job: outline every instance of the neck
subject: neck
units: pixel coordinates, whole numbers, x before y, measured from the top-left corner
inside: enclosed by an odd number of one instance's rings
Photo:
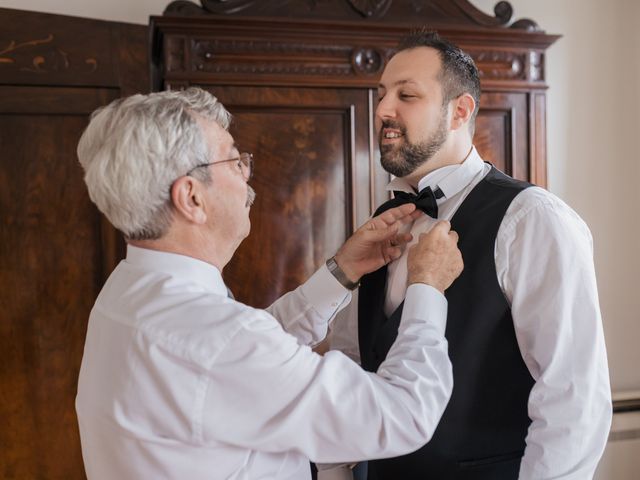
[[[171,231],[160,239],[152,240],[127,240],[128,244],[141,248],[182,255],[197,259],[203,261],[212,265],[222,272],[223,268],[230,260],[235,250],[232,246],[225,244],[226,242],[209,239],[201,238],[203,236],[195,234],[179,235]]]
[[[460,164],[464,162],[471,152],[473,147],[471,138],[467,136],[459,141],[453,142],[446,142],[438,152],[431,158],[418,167],[418,168],[404,178],[416,191],[420,180],[430,173],[446,166]]]

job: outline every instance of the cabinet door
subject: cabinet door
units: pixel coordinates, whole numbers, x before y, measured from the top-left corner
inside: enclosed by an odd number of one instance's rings
[[[294,288],[309,277],[324,261],[334,253],[353,230],[368,218],[373,207],[378,201],[379,185],[384,183],[383,173],[378,169],[369,114],[371,99],[369,89],[360,89],[218,86],[204,86],[221,100],[234,116],[231,132],[240,149],[254,154],[255,174],[251,184],[258,194],[251,211],[252,231],[223,273],[225,280],[240,301],[263,308],[283,293]]]
[[[106,277],[122,255],[123,245],[119,235],[100,214],[89,199],[76,153],[77,143],[92,111],[121,96],[146,89],[146,27],[14,10],[0,9],[0,67],[0,267],[0,420],[0,479],[85,479],[74,403],[88,317],[94,301]]]
[[[476,130],[474,138],[474,143],[483,159],[492,163],[495,167],[516,178],[523,180],[531,181],[529,149],[528,140],[528,106],[527,93],[507,93],[485,92],[481,96],[480,109],[476,122]]]

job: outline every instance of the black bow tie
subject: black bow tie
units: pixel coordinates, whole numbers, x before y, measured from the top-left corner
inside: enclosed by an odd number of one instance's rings
[[[386,202],[379,207],[375,214],[378,215],[389,209],[408,203],[414,203],[418,209],[419,209],[436,220],[438,216],[438,208],[436,199],[438,199],[444,196],[444,194],[440,188],[436,188],[435,194],[431,187],[426,187],[419,192],[418,195],[400,191],[394,191],[394,198]]]

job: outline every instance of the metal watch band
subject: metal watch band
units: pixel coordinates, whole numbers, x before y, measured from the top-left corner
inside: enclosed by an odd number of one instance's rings
[[[326,263],[327,268],[336,279],[341,284],[346,288],[350,290],[353,290],[359,287],[359,282],[354,282],[350,281],[344,272],[337,263],[334,256],[327,260]]]

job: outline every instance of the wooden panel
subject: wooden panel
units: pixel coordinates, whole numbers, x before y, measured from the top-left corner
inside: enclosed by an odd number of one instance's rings
[[[476,132],[474,138],[474,143],[481,156],[501,170],[515,178],[526,180],[530,179],[530,164],[528,134],[528,105],[526,93],[486,93],[482,94],[480,103],[481,107],[476,120]]]
[[[0,324],[0,362],[2,369],[0,382],[5,393],[0,404],[0,417],[7,420],[0,432],[0,447],[3,452],[0,468],[3,478],[83,478],[74,402],[87,316],[102,283],[100,216],[88,199],[81,170],[74,160],[77,141],[86,123],[86,114],[51,117],[47,115],[0,115],[0,145],[3,151],[3,160],[0,164],[0,244],[3,250],[0,260],[0,303],[3,307],[3,320]]]
[[[2,32],[0,36],[0,69],[2,75],[0,83],[16,84],[118,86],[118,73],[114,63],[114,52],[118,45],[113,40],[111,23],[94,20],[80,19],[58,15],[36,14],[29,12],[7,9],[0,9],[2,19]]]
[[[530,165],[530,176],[531,182],[541,186],[546,186],[547,182],[546,147],[546,94],[534,92],[530,95],[531,100],[530,107],[530,137],[531,141],[530,158],[538,160]]]
[[[0,9],[0,188],[0,381],[2,387],[0,395],[0,479],[85,479],[81,455],[74,403],[89,311],[103,282],[123,253],[123,241],[90,202],[76,155],[77,143],[92,110],[124,94],[148,90],[146,27],[5,9]]]
[[[329,89],[255,88],[208,86],[209,90],[220,99],[235,116],[232,132],[241,149],[253,152],[255,156],[255,175],[252,184],[258,195],[251,212],[252,233],[241,246],[232,262],[225,269],[224,276],[237,298],[254,306],[266,306],[283,293],[296,287],[337,250],[356,225],[365,221],[370,214],[375,195],[371,193],[370,162],[370,136],[368,116],[368,91]]]

